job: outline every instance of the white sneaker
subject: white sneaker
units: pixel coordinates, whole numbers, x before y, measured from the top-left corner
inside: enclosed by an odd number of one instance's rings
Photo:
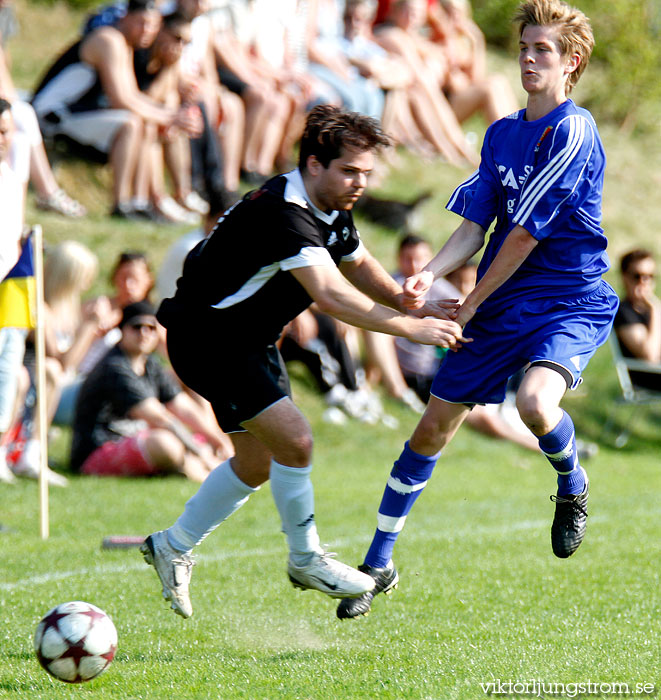
[[[408,387],[402,394],[399,400],[410,409],[418,414],[423,414],[426,408],[426,406],[420,399],[414,390]]]
[[[209,213],[209,203],[205,200],[195,191],[192,191],[187,194],[182,203],[185,207],[191,211],[201,215],[205,215]]]
[[[171,607],[176,613],[185,618],[190,617],[193,612],[189,594],[189,586],[194,562],[189,555],[174,550],[168,543],[165,531],[159,531],[147,537],[140,548],[146,563],[154,567],[163,586],[163,597],[171,602]]]
[[[335,425],[345,425],[348,420],[347,416],[342,410],[335,406],[331,406],[325,410],[322,415],[322,420],[327,423]]]
[[[290,561],[288,565],[288,572],[289,578],[294,587],[302,589],[314,589],[324,593],[333,598],[352,598],[360,596],[374,588],[375,582],[373,578],[347,565],[333,559],[335,553],[322,552],[314,554],[310,563],[303,567],[297,567]]]
[[[16,479],[13,473],[9,467],[7,463],[6,456],[6,447],[2,446],[0,449],[0,482],[7,483],[15,483]]]
[[[159,212],[171,220],[180,223],[192,225],[198,224],[200,220],[199,214],[194,213],[186,209],[180,205],[171,197],[163,197],[155,204]]]
[[[38,480],[40,473],[39,442],[36,440],[28,440],[19,458],[12,468],[14,475],[25,478]],[[45,467],[49,485],[64,487],[68,486],[68,480],[65,476],[53,471],[47,465]]]

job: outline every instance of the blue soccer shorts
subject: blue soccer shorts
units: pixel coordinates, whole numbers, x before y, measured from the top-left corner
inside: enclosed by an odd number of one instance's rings
[[[580,382],[582,373],[597,348],[607,340],[619,302],[616,293],[604,280],[596,288],[586,295],[575,298],[526,300],[513,302],[511,306],[487,317],[478,312],[465,327],[463,336],[474,339],[456,352],[448,352],[434,379],[431,389],[431,395],[450,403],[471,404],[500,403],[504,400],[508,378],[530,363],[539,363],[556,369],[566,378],[569,388],[576,388]]]

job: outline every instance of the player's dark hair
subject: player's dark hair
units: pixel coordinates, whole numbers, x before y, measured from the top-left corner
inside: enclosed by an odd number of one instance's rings
[[[620,261],[620,270],[622,274],[627,273],[630,267],[634,264],[642,260],[650,259],[654,259],[652,252],[646,249],[639,248],[630,251],[623,256]]]
[[[580,59],[577,68],[569,74],[566,86],[566,93],[571,92],[588,64],[594,45],[594,37],[589,20],[584,13],[561,0],[528,0],[519,6],[513,20],[518,25],[520,38],[526,26],[551,26],[557,28],[557,38],[563,56],[578,55]]]
[[[148,261],[145,253],[140,251],[123,251],[119,256],[110,274],[111,282],[122,265],[136,261],[143,261],[148,268]]]
[[[127,14],[133,13],[144,12],[151,10],[156,9],[156,4],[155,0],[129,0],[126,10]]]
[[[183,24],[190,24],[191,20],[187,18],[187,17],[178,10],[163,16],[162,21],[162,27],[168,30],[172,30],[174,28]]]
[[[7,100],[3,98],[0,98],[0,115],[1,115],[6,111],[10,111],[11,109],[11,103]]]
[[[398,252],[400,252],[408,247],[415,246],[423,244],[430,245],[428,240],[418,235],[414,234],[407,234],[401,238],[399,243]]]
[[[391,144],[391,140],[382,130],[378,120],[356,112],[348,112],[331,105],[319,105],[311,110],[308,116],[304,132],[300,142],[299,169],[305,171],[309,157],[314,155],[324,168],[327,168],[331,161],[341,156],[343,150],[348,148],[360,151],[377,151]]]

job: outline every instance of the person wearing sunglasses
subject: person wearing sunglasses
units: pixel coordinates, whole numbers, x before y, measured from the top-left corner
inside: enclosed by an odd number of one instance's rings
[[[620,260],[620,268],[625,294],[621,302],[614,324],[617,336],[624,356],[643,360],[653,363],[661,363],[661,301],[655,292],[656,263],[650,250],[643,249],[634,249],[625,254]],[[661,391],[661,375],[642,372],[631,372],[632,382],[641,387]]]
[[[226,458],[224,437],[215,423],[210,423],[201,409],[180,387],[173,376],[152,356],[159,340],[155,311],[149,302],[143,301],[129,305],[124,309],[120,326],[122,338],[94,368],[81,387],[74,421],[71,454],[71,468],[87,475],[106,476],[150,476],[174,473],[183,475],[194,481],[203,481],[219,460]]]

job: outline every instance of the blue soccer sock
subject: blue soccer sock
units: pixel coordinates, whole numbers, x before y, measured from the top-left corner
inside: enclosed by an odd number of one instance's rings
[[[372,543],[363,562],[369,566],[381,568],[386,566],[390,560],[396,540],[405,523],[407,515],[430,477],[440,453],[432,456],[424,456],[413,451],[406,442],[403,452],[395,463],[386,486],[377,516],[377,528]]]
[[[574,424],[568,413],[563,410],[562,418],[553,430],[539,438],[539,446],[557,473],[558,495],[563,496],[582,493],[585,486],[585,480],[584,473],[580,466],[576,446]]]

